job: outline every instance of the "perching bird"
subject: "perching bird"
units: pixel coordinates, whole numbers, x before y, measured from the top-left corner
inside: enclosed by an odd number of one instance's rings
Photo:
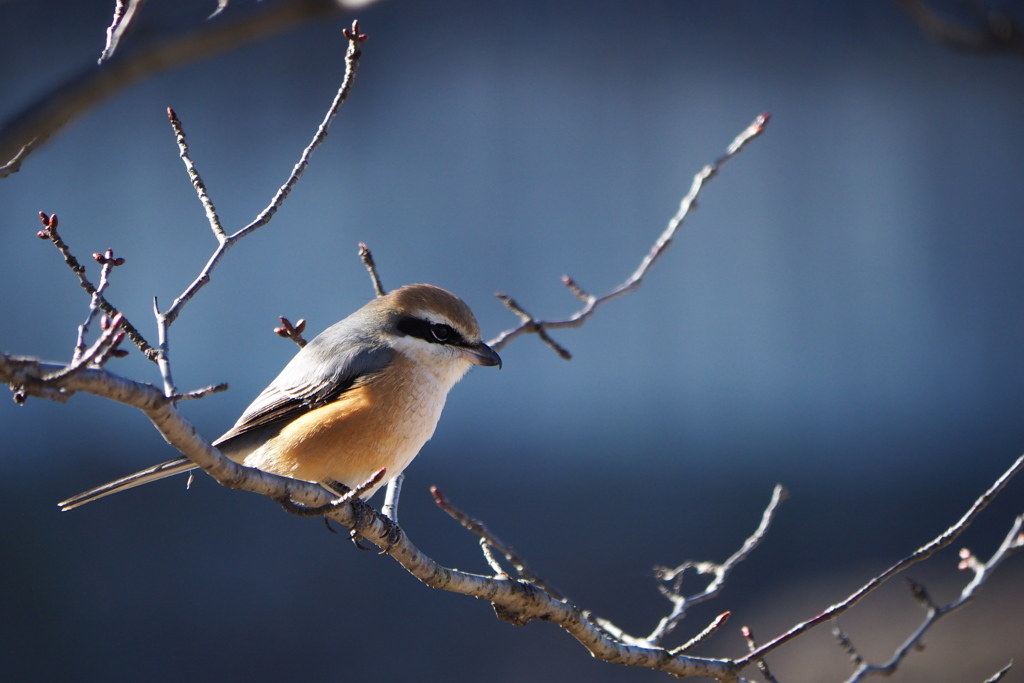
[[[451,293],[433,285],[417,284],[400,288],[370,302],[308,343],[244,412],[232,428],[213,443],[224,455],[241,464],[287,477],[330,485],[337,482],[354,489],[384,467],[388,478],[396,477],[406,468],[434,432],[449,390],[464,376],[470,365],[501,366],[500,356],[482,341],[478,324],[468,305]],[[198,467],[183,456],[79,494],[59,504],[64,511],[108,495]]]

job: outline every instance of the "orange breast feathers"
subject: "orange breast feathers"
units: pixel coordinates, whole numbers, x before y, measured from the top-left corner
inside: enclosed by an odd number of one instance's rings
[[[436,380],[399,352],[387,368],[360,380],[336,400],[299,416],[261,446],[245,456],[241,463],[272,473],[313,482],[340,482],[351,488],[362,484],[381,468],[387,468],[386,480],[400,474],[432,435],[444,404],[446,393]]]

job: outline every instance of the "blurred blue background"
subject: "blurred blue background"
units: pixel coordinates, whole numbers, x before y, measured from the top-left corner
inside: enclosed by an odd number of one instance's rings
[[[453,290],[472,306],[488,339],[517,321],[491,294],[506,291],[539,318],[565,317],[579,305],[558,280],[565,272],[594,294],[609,290],[630,275],[677,207],[693,176],[763,110],[774,115],[766,133],[724,168],[639,291],[605,306],[585,327],[553,334],[575,357],[566,363],[531,336],[504,349],[502,372],[474,371],[454,390],[435,436],[408,471],[401,521],[419,547],[446,565],[485,572],[475,541],[432,506],[427,488],[433,483],[524,553],[532,566],[580,603],[635,633],[647,633],[669,608],[654,587],[650,566],[728,557],[754,529],[777,481],[793,492],[765,544],[737,570],[722,596],[679,626],[680,642],[727,608],[735,621],[698,653],[736,657],[746,651],[737,627],[748,623],[762,641],[819,611],[951,524],[1024,447],[1023,269],[1024,61],[955,54],[929,41],[892,2],[464,2],[381,2],[357,13],[369,39],[353,94],[301,182],[271,224],[235,248],[171,330],[175,380],[183,390],[227,380],[232,390],[181,407],[208,439],[223,432],[296,350],[271,333],[279,315],[306,319],[315,334],[373,296],[356,244],[371,246],[386,287],[427,281]],[[3,465],[0,591],[0,675],[6,680],[262,680],[296,676],[392,681],[641,681],[664,676],[596,662],[570,637],[543,623],[517,629],[496,620],[487,604],[425,589],[389,559],[359,552],[318,522],[289,517],[265,499],[224,490],[201,476],[190,492],[175,478],[62,515],[54,504],[66,496],[174,455],[140,414],[86,395],[64,404],[0,402]],[[108,298],[152,339],[152,296],[167,306],[195,276],[215,246],[163,112],[175,107],[220,216],[232,231],[249,222],[286,178],[340,83],[348,17],[305,28],[155,77],[116,96],[67,127],[0,184],[1,351],[67,360],[89,301],[51,245],[36,238],[38,210],[60,215],[60,231],[81,259],[111,246],[128,263],[116,271]],[[17,1],[0,3],[0,118],[5,118],[98,57],[113,2]],[[972,606],[941,624],[906,664],[897,681],[982,680],[1023,653],[1024,569],[1010,560]],[[911,573],[946,601],[967,581],[955,568],[958,546],[990,554],[1022,509],[1024,483],[1015,482],[959,544]],[[922,616],[896,581],[839,622],[870,657],[886,658]],[[825,628],[769,659],[782,681],[842,680],[850,667]],[[169,27],[198,24],[214,2],[148,3],[132,42]],[[135,351],[110,369],[157,383],[157,370]]]

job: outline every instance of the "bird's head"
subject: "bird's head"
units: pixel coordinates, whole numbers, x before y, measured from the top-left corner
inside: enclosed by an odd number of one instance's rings
[[[483,366],[501,366],[501,359],[482,339],[479,326],[472,311],[461,299],[444,289],[429,284],[414,284],[397,289],[369,304],[380,324],[379,332],[389,346],[421,364],[449,388],[463,376],[471,364]]]

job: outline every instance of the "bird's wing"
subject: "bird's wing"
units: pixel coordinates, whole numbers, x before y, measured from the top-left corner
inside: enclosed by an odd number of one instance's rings
[[[349,318],[327,329],[302,349],[267,388],[250,405],[232,428],[213,444],[222,448],[232,439],[265,427],[270,431],[282,427],[299,415],[334,400],[357,384],[383,369],[390,363],[394,353],[390,348],[356,333],[355,319]],[[179,458],[149,468],[67,499],[58,505],[65,511],[111,494],[196,468],[195,464],[187,458]]]
[[[248,407],[232,428],[215,441],[214,445],[222,447],[231,440],[259,429],[273,431],[275,426],[282,427],[300,415],[335,400],[360,382],[381,371],[391,363],[394,351],[386,346],[369,344],[364,340],[351,340],[344,329],[337,329],[344,321],[323,333],[303,348],[278,376]]]

